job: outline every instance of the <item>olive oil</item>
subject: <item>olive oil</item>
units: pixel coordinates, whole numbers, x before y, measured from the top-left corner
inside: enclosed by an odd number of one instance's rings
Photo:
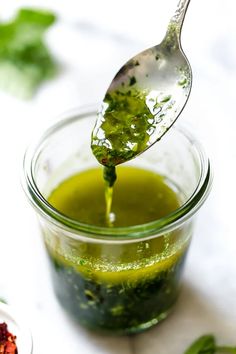
[[[60,184],[49,196],[48,201],[58,210],[65,215],[82,223],[104,227],[109,226],[107,222],[108,216],[106,210],[106,203],[110,203],[109,208],[110,219],[113,227],[124,227],[148,223],[159,219],[176,210],[179,206],[178,196],[168,184],[165,178],[153,172],[135,167],[119,166],[117,169],[117,180],[113,187],[113,200],[111,205],[112,188],[106,185],[108,195],[104,196],[104,183],[101,168],[90,169],[73,176]]]

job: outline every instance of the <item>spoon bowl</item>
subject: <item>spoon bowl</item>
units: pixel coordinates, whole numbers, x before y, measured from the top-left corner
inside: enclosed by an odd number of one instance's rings
[[[114,166],[130,159],[143,152],[161,138],[177,119],[184,107],[190,94],[192,83],[192,73],[190,65],[182,49],[180,40],[183,21],[190,0],[180,0],[175,13],[171,19],[165,37],[161,43],[138,54],[128,61],[118,72],[112,81],[106,93],[92,136],[92,146],[93,152],[99,162],[106,166]]]

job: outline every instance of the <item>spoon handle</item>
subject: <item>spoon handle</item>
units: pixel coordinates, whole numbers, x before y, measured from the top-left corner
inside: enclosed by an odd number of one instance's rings
[[[178,2],[177,8],[174,14],[171,18],[168,26],[166,34],[162,42],[162,46],[168,49],[169,51],[178,49],[181,45],[181,32],[183,23],[188,6],[190,2],[190,0],[179,0],[179,4]]]
[[[174,15],[173,16],[170,21],[170,25],[174,24],[174,25],[178,27],[178,32],[180,33],[188,6],[190,2],[190,0],[180,0],[178,4],[177,8]]]

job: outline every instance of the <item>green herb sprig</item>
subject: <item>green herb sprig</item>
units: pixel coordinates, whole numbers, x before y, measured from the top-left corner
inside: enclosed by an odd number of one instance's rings
[[[0,22],[0,87],[17,96],[23,98],[30,98],[34,93],[40,84],[45,80],[49,79],[55,75],[57,71],[57,66],[48,49],[44,41],[44,35],[47,29],[55,22],[56,18],[54,14],[48,11],[25,8],[19,10],[14,19],[8,22]]]
[[[191,344],[191,346],[183,353],[186,354],[236,354],[236,347],[224,346],[218,346],[216,343],[215,337],[213,335],[209,334],[210,335],[204,335],[199,338]]]

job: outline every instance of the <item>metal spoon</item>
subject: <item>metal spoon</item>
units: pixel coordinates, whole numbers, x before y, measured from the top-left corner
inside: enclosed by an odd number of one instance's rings
[[[180,0],[174,15],[170,20],[166,34],[161,43],[140,53],[132,58],[121,68],[112,81],[107,91],[103,102],[103,106],[102,110],[99,114],[92,135],[92,150],[99,162],[106,166],[114,166],[130,159],[143,152],[162,137],[176,120],[183,109],[187,101],[191,90],[192,80],[192,74],[190,65],[182,49],[180,39],[182,26],[190,0]],[[136,101],[128,107],[124,101],[121,105],[117,105],[109,99],[115,95],[119,100],[122,93],[125,100],[133,91],[139,100],[140,93],[145,103],[145,114],[141,115],[137,110],[137,106]],[[145,127],[145,133],[141,128]]]

